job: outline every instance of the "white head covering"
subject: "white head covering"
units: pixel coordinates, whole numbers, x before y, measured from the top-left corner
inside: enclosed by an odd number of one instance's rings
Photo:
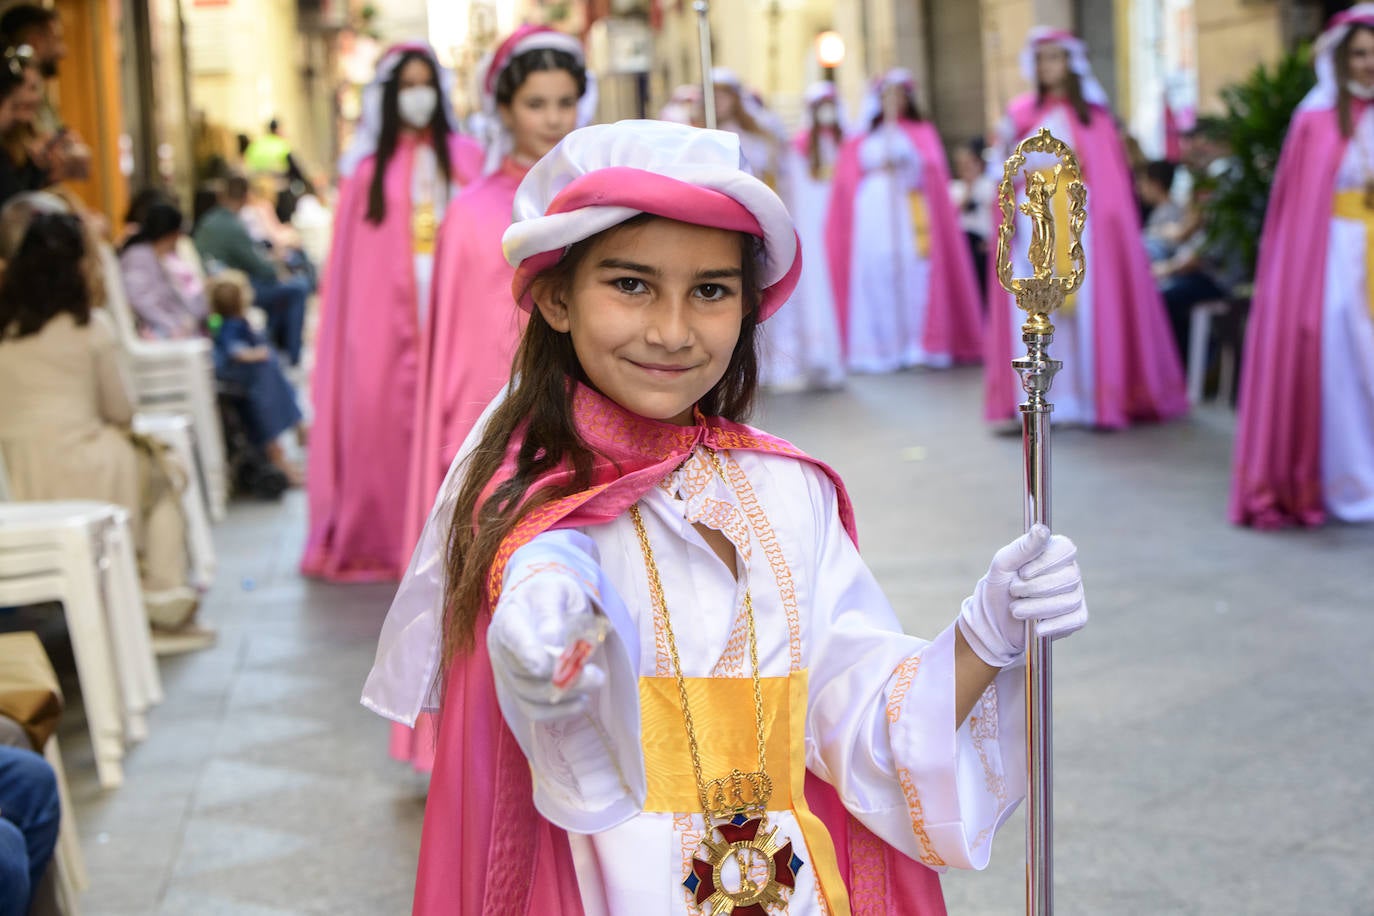
[[[1032,86],[1037,86],[1036,50],[1040,45],[1051,44],[1059,46],[1067,53],[1069,70],[1078,76],[1083,96],[1086,102],[1110,108],[1108,95],[1092,73],[1085,44],[1074,35],[1066,31],[1038,25],[1030,30],[1020,55],[1019,62],[1022,76]]]
[[[791,292],[799,272],[801,258],[796,233],[788,211],[776,193],[742,166],[738,136],[726,131],[700,129],[661,121],[633,120],[576,129],[531,168],[518,189],[513,208],[513,222],[502,237],[507,261],[518,269],[514,286],[525,308],[532,306],[522,288],[536,271],[552,264],[573,244],[646,212],[690,223],[740,229],[761,236],[764,250],[761,277],[764,294],[760,320],[769,316]],[[740,219],[756,221],[757,232],[740,224]]]
[[[914,98],[916,87],[916,81],[913,73],[906,68],[896,67],[871,80],[861,103],[859,114],[859,124],[855,127],[856,131],[866,131],[883,109],[882,97],[886,89],[893,86],[904,86]]]
[[[761,129],[786,142],[786,130],[779,117],[766,105],[761,97],[745,86],[736,72],[727,67],[716,67],[712,69],[713,85],[731,88],[736,94],[742,107]]]
[[[1374,2],[1363,2],[1334,15],[1314,45],[1314,64],[1317,75],[1317,83],[1300,104],[1299,110],[1334,108],[1338,100],[1340,88],[1338,84],[1335,63],[1335,52],[1354,26],[1362,25],[1374,28]]]
[[[514,59],[524,53],[537,50],[553,50],[566,52],[585,68],[586,88],[578,103],[577,126],[584,126],[594,120],[598,99],[595,75],[586,68],[585,51],[580,41],[572,35],[543,26],[525,25],[515,30],[496,49],[485,56],[476,69],[479,82],[478,91],[483,103],[487,133],[483,140],[486,150],[484,173],[489,174],[499,168],[501,161],[513,148],[513,138],[502,122],[497,109],[496,88],[501,74]]]
[[[407,42],[392,46],[382,56],[373,79],[362,91],[362,113],[349,146],[340,158],[338,168],[340,175],[344,177],[350,176],[362,161],[375,153],[382,128],[383,113],[382,108],[385,85],[392,77],[406,53],[418,53],[429,60],[437,76],[438,107],[444,114],[450,131],[458,132],[458,125],[452,102],[452,95],[455,85],[455,77],[452,71],[442,66],[431,46],[423,42]]]
[[[805,106],[804,113],[804,128],[809,131],[814,131],[817,127],[815,119],[816,110],[822,102],[830,102],[836,114],[836,127],[842,135],[845,130],[843,107],[834,83],[828,80],[822,80],[813,83],[807,88],[803,96]]]

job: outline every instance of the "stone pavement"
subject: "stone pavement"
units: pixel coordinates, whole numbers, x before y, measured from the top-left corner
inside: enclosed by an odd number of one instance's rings
[[[1078,541],[1093,618],[1090,627],[1056,649],[1056,882],[1059,913],[1120,916],[1374,913],[1374,855],[1365,834],[1374,812],[1374,686],[1368,672],[1374,653],[1374,525],[1271,534],[1233,529],[1224,522],[1232,416],[1211,407],[1185,422],[1115,434],[1066,431],[1055,437],[1055,526]],[[123,788],[99,791],[77,702],[64,724],[63,745],[92,882],[84,904],[89,915],[174,914],[255,916],[408,913],[426,781],[386,757],[387,725],[356,704],[391,588],[330,586],[304,581],[295,573],[304,527],[303,498],[296,492],[281,506],[239,504],[216,531],[221,573],[204,611],[222,635],[215,649],[161,663],[168,700],[150,716],[150,738],[130,751]],[[947,623],[996,550],[1020,528],[1019,439],[991,437],[980,421],[980,373],[961,370],[856,379],[844,393],[771,397],[757,422],[837,466],[855,496],[864,553],[910,631],[932,635]],[[998,836],[988,871],[945,878],[953,916],[1002,916],[1022,911],[1023,823],[1018,812]]]

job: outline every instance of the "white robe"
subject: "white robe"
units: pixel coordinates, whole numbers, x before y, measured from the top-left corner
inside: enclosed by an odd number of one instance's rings
[[[926,353],[924,343],[929,301],[931,266],[929,258],[920,256],[908,201],[912,192],[924,193],[925,168],[920,154],[900,126],[881,125],[862,139],[858,154],[862,176],[855,191],[853,228],[850,255],[848,338],[850,371],[865,373],[882,373],[920,365],[945,367],[953,362],[949,353]]]
[[[746,588],[753,594],[761,677],[774,677],[805,669],[810,677],[805,742],[806,768],[835,787],[848,810],[877,835],[912,858],[966,868],[985,867],[993,834],[1023,796],[1025,769],[1022,670],[1002,672],[962,727],[954,728],[954,625],[929,642],[907,635],[838,519],[836,490],[819,470],[793,459],[750,452],[720,454],[732,484],[723,483],[700,450],[639,502],[686,677],[749,677],[750,667],[741,616]],[[661,634],[657,631],[641,548],[628,515],[602,526],[545,533],[517,552],[507,569],[507,583],[544,563],[570,568],[615,629],[593,658],[609,675],[582,715],[550,722],[525,718],[512,698],[509,671],[496,667],[497,688],[509,726],[532,762],[536,805],[543,815],[569,832],[587,914],[689,914],[689,898],[682,885],[703,829],[700,812],[644,812],[645,769],[640,737],[638,676],[673,676]],[[827,913],[816,883],[815,853],[807,846],[792,810],[769,813],[804,862],[787,912],[792,916]],[[694,520],[725,533],[736,548],[738,582],[693,526]]]
[[[1367,256],[1367,223],[1332,217],[1326,255],[1322,331],[1322,429],[1322,477],[1326,507],[1334,517],[1350,522],[1374,521],[1374,328],[1367,291],[1368,272],[1374,269]],[[1336,174],[1336,191],[1364,190],[1366,181],[1374,178],[1374,153],[1366,152],[1374,149],[1374,110],[1365,110]]]
[[[1075,293],[1073,312],[1057,311],[1051,317],[1055,330],[1051,354],[1064,364],[1054,378],[1050,395],[1054,408],[1051,420],[1056,424],[1096,425],[1094,318],[1092,275],[1092,222],[1090,214],[1083,231],[1083,245],[1086,266],[1083,283]],[[1032,275],[1027,253],[1032,232],[1030,219],[1018,210],[1013,245],[1013,277],[1028,277]],[[1071,144],[1074,135],[1067,108],[1056,108],[1022,137],[1018,137],[1006,147],[1006,155],[1020,142],[1045,127],[1055,136]],[[988,291],[994,307],[1010,309],[1011,354],[1023,354],[1026,346],[1020,337],[1026,314],[1017,308],[1014,298],[998,289]],[[1050,166],[1054,160],[1049,155],[1034,153],[1027,156],[1027,167],[1033,169]],[[1023,397],[1021,386],[1013,387],[1012,416],[1019,416],[1017,408]],[[1017,177],[1018,200],[1024,200],[1024,179]],[[995,166],[995,181],[1002,181],[1000,158]],[[1010,135],[1010,121],[1003,127],[1003,136]]]
[[[844,381],[844,368],[840,333],[825,250],[824,235],[831,188],[831,176],[813,177],[808,158],[789,148],[786,171],[791,198],[789,205],[802,246],[803,264],[798,286],[790,300],[761,327],[762,345],[761,380],[766,386],[781,389],[814,388],[838,388]],[[833,167],[838,147],[828,136],[823,136],[821,146],[822,161]]]

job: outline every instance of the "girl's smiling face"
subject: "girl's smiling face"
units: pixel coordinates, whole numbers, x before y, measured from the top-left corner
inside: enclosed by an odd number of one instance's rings
[[[566,289],[557,289],[552,282],[536,282],[531,293],[546,321],[557,331],[570,334],[576,356],[589,383],[601,393],[639,416],[685,425],[692,423],[692,408],[724,377],[738,341],[745,310],[743,251],[740,233],[657,218],[605,231],[592,242],[578,264]]]

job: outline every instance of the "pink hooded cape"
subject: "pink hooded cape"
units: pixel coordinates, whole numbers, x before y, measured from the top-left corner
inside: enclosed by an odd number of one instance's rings
[[[1090,123],[1084,126],[1070,110],[1073,136],[1060,138],[1072,147],[1082,166],[1088,192],[1087,223],[1091,236],[1089,280],[1093,313],[1096,425],[1100,428],[1124,428],[1132,421],[1163,420],[1186,414],[1188,406],[1182,366],[1170,330],[1165,307],[1151,270],[1141,233],[1128,163],[1110,112],[1092,104]],[[985,346],[985,417],[991,421],[1013,418],[1019,382],[1011,366],[1013,313],[1021,316],[997,278],[995,258],[989,258],[989,315]],[[1039,106],[1033,93],[1014,99],[1009,110],[1014,140],[1026,136],[1054,105],[1068,104],[1054,99]],[[1001,210],[995,209],[994,239],[1001,224]]]
[[[579,431],[597,455],[590,488],[534,510],[502,544],[490,574],[487,603],[477,620],[474,651],[454,658],[447,673],[440,720],[438,753],[426,809],[414,908],[415,916],[581,916],[580,892],[566,834],[535,811],[528,763],[500,713],[485,641],[491,606],[499,592],[506,561],[517,548],[545,530],[601,524],[620,516],[698,446],[769,452],[816,464],[837,487],[842,524],[854,538],[853,508],[836,473],[784,441],[732,421],[698,415],[698,425],[683,427],[636,417],[587,388],[578,387],[574,405]],[[806,803],[826,825],[833,837],[855,916],[937,916],[946,912],[936,873],[892,849],[852,818],[829,785],[807,774]],[[534,488],[569,480],[569,470],[551,472]],[[511,472],[518,436],[508,450],[503,476]]]
[[[930,286],[926,324],[922,345],[928,353],[947,353],[957,362],[978,362],[983,356],[981,298],[971,258],[948,191],[950,179],[943,146],[932,124],[902,120],[902,128],[921,157],[924,174],[924,191],[931,223]],[[855,198],[862,174],[858,158],[863,136],[852,138],[843,145],[836,161],[825,239],[831,282],[842,336],[848,345],[849,298]]]
[[[1336,174],[1348,142],[1341,134],[1334,109],[1325,108],[1297,111],[1285,140],[1265,218],[1243,361],[1229,514],[1232,522],[1262,528],[1320,525],[1326,518],[1321,463],[1321,366],[1325,263]]]
[[[514,269],[507,262],[502,249],[502,235],[510,224],[516,191],[527,170],[506,159],[499,170],[476,181],[456,198],[454,205],[460,218],[445,222],[437,241],[432,287],[428,345],[420,354],[419,397],[415,404],[415,445],[410,466],[410,482],[405,507],[405,539],[407,552],[414,547],[453,458],[484,408],[509,380],[513,358],[528,316],[513,306],[510,292]]]
[[[328,264],[321,294],[321,318],[312,383],[315,410],[308,466],[309,535],[301,567],[303,573],[342,582],[397,580],[404,571],[412,544],[403,534],[405,477],[411,462],[412,422],[417,381],[417,353],[421,346],[411,235],[411,173],[416,141],[406,138],[398,143],[385,177],[386,218],[377,226],[365,219],[376,158],[370,155],[341,185]],[[479,173],[481,152],[474,140],[454,134],[449,139],[453,183],[464,184]]]

